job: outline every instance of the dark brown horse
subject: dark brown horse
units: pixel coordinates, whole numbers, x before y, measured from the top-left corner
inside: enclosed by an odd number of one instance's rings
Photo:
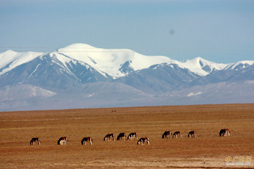
[[[188,137],[196,138],[195,137],[197,136],[195,136],[195,132],[194,131],[190,131],[188,135]]]
[[[126,134],[124,133],[120,133],[117,138],[117,140],[119,140],[122,139],[120,140],[124,139],[125,141],[126,137]]]
[[[180,131],[176,131],[176,133],[175,131],[172,137],[173,138],[183,137],[182,136],[180,132]]]
[[[136,133],[137,132],[132,132],[134,133],[130,133],[127,138],[127,140],[131,140],[136,138],[137,140],[138,138],[138,137]]]
[[[57,143],[58,145],[62,145],[66,144],[68,140],[67,137],[60,137]]]
[[[144,138],[140,138],[137,143],[137,145],[141,145],[139,144],[143,145],[145,144],[143,143],[147,142],[148,146],[150,143],[149,138],[145,137]]]
[[[221,129],[219,135],[220,136],[230,136],[231,134],[230,130],[228,129]]]
[[[38,137],[34,138],[32,138],[30,142],[30,145],[34,145],[35,142],[38,142],[38,145],[40,145],[40,141]]]
[[[108,134],[104,137],[104,141],[108,140],[109,142],[111,139],[112,138],[114,142],[115,140],[113,133],[110,134]]]
[[[86,142],[89,142],[91,146],[93,142],[93,139],[90,137],[84,137],[81,141],[82,146],[83,145],[86,145]]]
[[[165,131],[162,136],[162,139],[167,138],[171,138],[172,134],[170,131]]]

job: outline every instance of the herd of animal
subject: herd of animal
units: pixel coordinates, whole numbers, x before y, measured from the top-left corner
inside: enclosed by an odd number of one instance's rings
[[[134,133],[130,133],[127,137],[125,133],[121,133],[117,136],[117,140],[129,140],[138,139],[136,132],[132,132]],[[165,131],[162,135],[162,139],[167,138],[175,138],[182,137],[180,131],[175,131],[172,135],[172,132],[170,131]],[[81,141],[81,145],[86,145],[86,143],[89,143],[91,146],[93,143],[93,139],[90,137],[84,137]],[[144,145],[144,143],[150,144],[150,141],[148,137],[143,137],[138,140],[137,145]],[[229,129],[221,129],[219,133],[219,136],[230,136],[231,133]],[[60,137],[57,143],[58,145],[62,145],[66,144],[68,140],[67,137]],[[112,140],[115,141],[115,138],[113,133],[110,133],[105,136],[103,140],[106,141],[106,140],[108,141]],[[34,138],[32,138],[30,142],[30,145],[34,145],[37,141],[38,145],[40,145],[40,141],[38,137]],[[191,131],[188,133],[188,137],[191,138],[196,138],[195,131]]]

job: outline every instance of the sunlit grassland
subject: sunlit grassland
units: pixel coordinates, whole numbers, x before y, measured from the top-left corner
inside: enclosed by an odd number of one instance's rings
[[[254,156],[254,104],[233,104],[231,105],[206,105],[184,106],[143,107],[123,108],[82,109],[70,110],[34,111],[10,112],[0,112],[0,168],[61,168],[65,167],[72,168],[92,168],[90,167],[120,168],[129,167],[138,168],[179,167],[226,167],[225,157],[230,156]],[[137,146],[137,140],[107,141],[103,141],[103,137],[108,133],[114,133],[116,138],[121,131],[127,134],[131,132],[137,132],[139,137],[150,137],[151,145]],[[165,130],[176,131],[181,131],[183,137],[175,139],[162,139],[161,136]],[[84,136],[91,136],[94,140],[93,145],[82,146],[80,142]],[[61,136],[66,136],[70,139],[66,146],[57,146],[57,141]],[[229,128],[231,132],[231,137],[219,137],[219,131],[223,128]],[[29,143],[32,137],[39,137],[41,141],[41,145],[30,146]],[[188,138],[187,135],[190,130],[195,130],[197,138]],[[251,166],[244,167],[253,167],[254,159]]]

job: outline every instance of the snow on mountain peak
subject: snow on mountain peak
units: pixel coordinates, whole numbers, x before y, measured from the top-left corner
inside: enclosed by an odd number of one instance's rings
[[[76,44],[72,44],[67,46],[63,48],[58,49],[57,52],[80,52],[89,50],[94,49],[99,49],[97,48],[96,48],[90,45],[81,43],[74,43]]]
[[[140,54],[128,49],[106,49],[93,47],[89,45],[85,44],[73,44],[63,48],[62,48],[56,51],[60,54],[63,54],[67,56],[76,60],[84,62],[88,64],[94,68],[99,71],[104,72],[110,75],[114,78],[120,77],[125,75],[127,74],[121,71],[121,69],[122,65],[127,62],[130,62],[129,66],[135,71],[138,70],[150,67],[151,65],[165,63],[170,61],[170,58],[163,56],[152,56],[154,57],[147,56]]]
[[[229,64],[228,65],[225,69],[235,69],[239,67],[240,66],[245,67],[245,65],[249,65],[250,66],[254,64],[254,61],[248,60],[244,61],[240,61],[235,63]]]
[[[19,53],[16,52],[11,50],[9,50],[5,52],[0,54],[0,61],[1,59],[0,65],[0,69],[7,65],[8,64],[19,56]]]
[[[28,62],[45,53],[34,52],[30,52],[20,53],[13,51],[9,50],[5,52],[0,54],[0,61],[1,59],[0,65],[0,69],[1,69],[8,65],[8,67],[4,69],[0,72],[0,75],[5,73],[20,65]]]
[[[121,77],[126,75],[132,71],[135,71],[143,69],[148,68],[153,65],[162,64],[164,63],[169,64],[176,64],[182,68],[188,69],[192,72],[197,74],[201,76],[205,76],[214,70],[219,70],[236,67],[237,64],[254,64],[254,61],[238,62],[234,64],[224,64],[211,62],[199,57],[181,62],[176,60],[172,60],[168,57],[164,56],[148,56],[140,54],[132,50],[128,49],[109,49],[97,48],[87,44],[79,43],[75,43],[50,53],[49,54],[50,56],[55,58],[61,62],[66,66],[66,64],[73,60],[78,61],[85,63],[98,71],[103,74],[107,74],[115,78]],[[11,70],[17,66],[30,61],[34,59],[39,56],[43,56],[43,53],[29,52],[23,53],[19,53],[10,50],[0,54],[0,69],[2,69],[0,75],[5,73]]]
[[[18,52],[11,50],[7,50],[7,51],[3,53],[7,54],[17,54]]]
[[[208,74],[214,70],[220,70],[224,69],[227,65],[228,64],[217,63],[213,63],[215,62],[208,61],[200,57],[197,57],[191,60],[187,60],[181,64],[185,65],[183,66],[193,72],[198,74],[202,76],[204,76]]]

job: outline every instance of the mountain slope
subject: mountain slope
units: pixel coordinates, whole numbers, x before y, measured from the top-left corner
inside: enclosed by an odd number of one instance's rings
[[[0,66],[0,75],[1,75],[15,68],[20,65],[24,64],[31,61],[32,60],[42,55],[43,55],[43,53],[33,52],[20,53],[9,50],[5,52],[0,54],[0,61],[1,59]]]
[[[89,83],[77,86],[64,90],[59,89],[53,92],[36,86],[30,85],[24,85],[8,86],[0,89],[0,111],[28,110],[38,110],[61,109],[87,108],[98,107],[103,107],[126,106],[129,104],[134,105],[138,107],[140,102],[146,102],[147,99],[152,98],[152,96],[144,93],[132,87],[120,83],[104,82],[97,82],[93,83]]]
[[[121,69],[123,64],[127,62],[128,63],[129,61],[129,67],[131,67],[134,71],[146,68],[154,64],[169,62],[172,60],[167,57],[163,56],[157,56],[151,57],[139,54],[131,50],[127,49],[108,49],[96,48],[89,45],[83,44],[73,44],[64,48],[58,49],[57,52],[68,56],[71,58],[84,62],[90,65],[97,70],[108,73],[111,76],[115,78],[120,77],[126,75],[126,72],[119,70]]]
[[[247,80],[245,81],[228,82],[212,83],[208,84],[200,86],[200,85],[193,86],[184,88],[184,89],[177,90],[161,95],[161,101],[168,102],[168,104],[182,105],[185,104],[189,105],[194,104],[216,104],[239,103],[254,103],[254,97],[253,99],[254,91],[254,80]]]
[[[213,71],[209,74],[206,76],[204,76],[200,77],[192,82],[191,85],[204,85],[212,83],[217,83],[230,81],[231,82],[241,81],[250,80],[254,80],[254,62],[246,61],[243,61],[236,63],[229,66],[222,70],[217,70]]]
[[[50,89],[66,89],[75,86],[79,85],[81,83],[95,82],[102,81],[108,81],[112,78],[106,74],[102,75],[101,73],[97,71],[87,64],[74,60],[62,55],[51,54],[47,54],[36,58],[30,61],[16,67],[0,76],[0,86],[12,85],[23,84],[30,84]],[[62,61],[65,60],[65,62]]]
[[[139,71],[133,72],[124,77],[119,78],[114,81],[122,83],[129,85],[147,93],[151,93],[156,94],[168,92],[178,88],[187,84],[201,76],[198,75],[193,73],[189,70],[188,69],[184,69],[175,64],[165,64],[167,63],[163,64],[154,65],[146,69],[141,70]]]
[[[242,103],[253,103],[254,61],[240,61],[236,63],[225,64],[210,62],[199,57],[183,62],[176,61],[164,56],[146,56],[127,49],[107,49],[97,48],[84,44],[74,44],[46,54],[33,52],[20,53],[12,51],[7,51],[0,54],[0,111],[7,110],[57,109],[95,107],[136,106],[179,104]]]
[[[0,111],[22,110],[31,110],[31,108],[37,109],[37,110],[42,108],[43,106],[47,108],[47,100],[56,95],[57,95],[57,93],[41,88],[37,86],[29,85],[24,85],[6,86],[0,88]]]
[[[201,76],[204,76],[211,72],[211,70],[220,70],[229,65],[226,64],[220,64],[208,61],[203,59],[199,57],[194,59],[183,62],[176,61],[164,56],[147,56],[140,54],[128,49],[108,49],[96,48],[86,44],[73,44],[66,47],[57,50],[48,54],[38,53],[33,52],[21,53],[17,53],[13,51],[8,51],[0,54],[0,59],[5,61],[0,68],[0,75],[5,73],[11,70],[17,66],[27,63],[34,59],[43,55],[53,55],[57,57],[59,61],[61,61],[63,65],[70,60],[73,60],[88,64],[89,65],[96,70],[101,73],[105,73],[115,79],[126,75],[131,72],[148,68],[153,65],[165,63],[170,64],[175,64],[184,69],[188,69],[192,72]],[[66,57],[63,59],[59,59],[61,55]]]
[[[136,89],[123,84],[108,82],[100,82],[84,84],[81,86],[70,89],[65,92],[60,91],[56,94],[53,92],[33,86],[30,86],[31,88],[15,86],[3,88],[0,88],[0,111],[29,110],[38,110],[61,109],[89,108],[112,107],[123,107],[146,106],[180,105],[205,104],[215,104],[238,103],[254,103],[253,94],[254,96],[254,80],[250,81],[241,81],[233,83],[228,82],[216,83],[200,86],[193,86],[155,96],[146,94]],[[34,93],[33,88],[38,89],[37,94],[40,90],[44,91],[42,96],[38,95],[30,97],[24,97],[23,94]],[[20,93],[20,95],[14,95],[9,99],[2,100],[2,93],[10,94],[13,92]]]
[[[221,70],[228,66],[228,64],[215,63],[201,58],[202,57],[198,57],[191,60],[186,60],[188,61],[183,62],[183,67],[188,69],[193,72],[201,76],[205,76],[212,72],[213,71],[217,70]]]

